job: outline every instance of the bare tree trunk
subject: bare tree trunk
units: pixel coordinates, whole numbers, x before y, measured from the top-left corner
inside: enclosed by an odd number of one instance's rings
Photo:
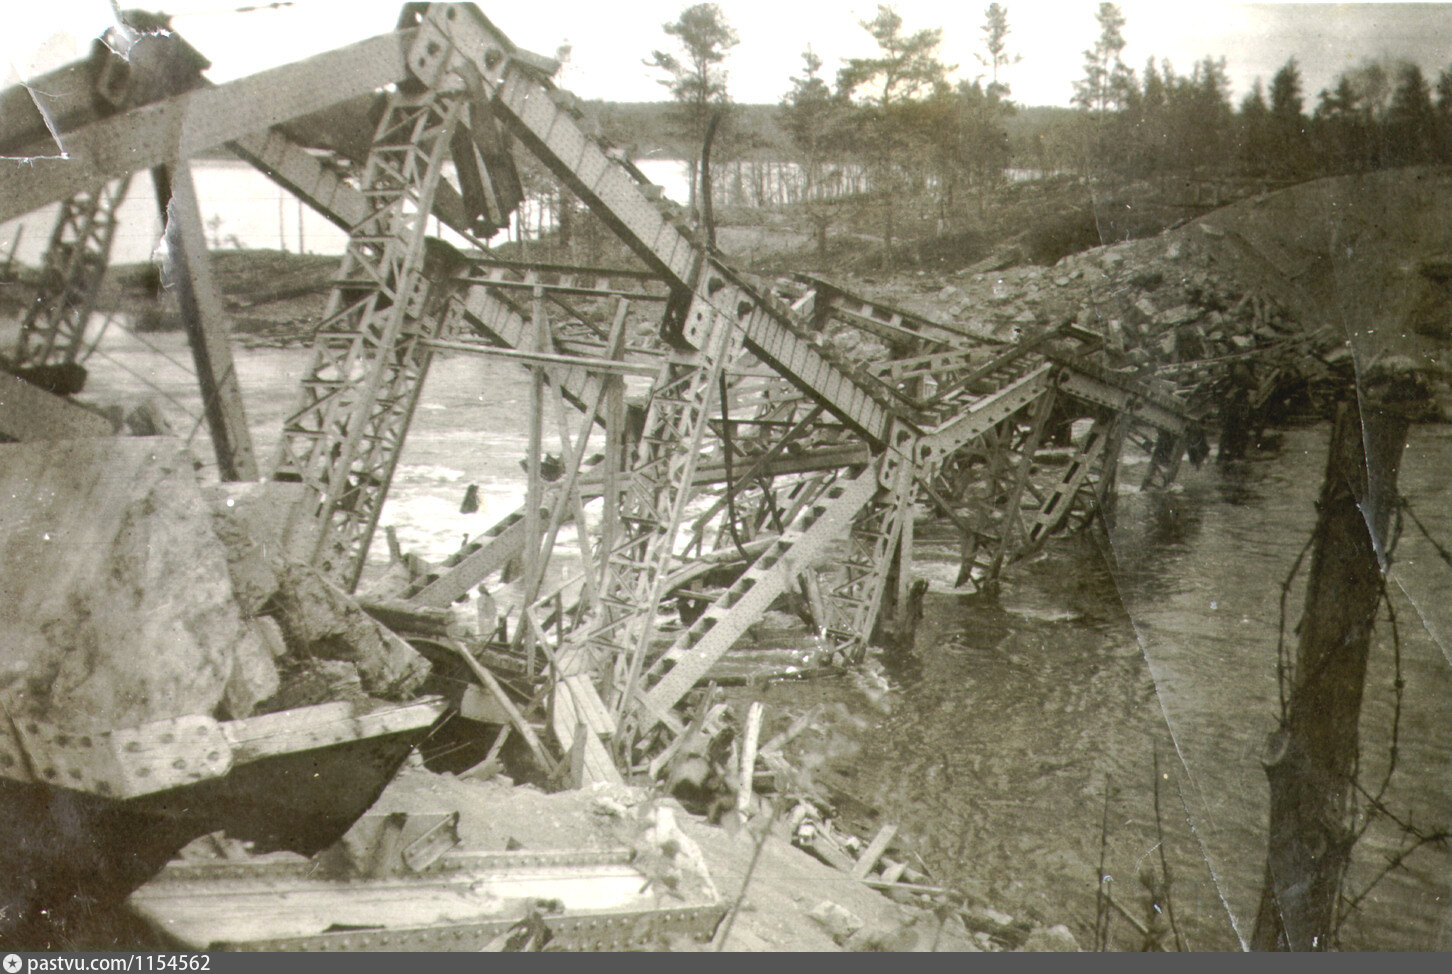
[[[1359,725],[1369,648],[1381,593],[1384,545],[1396,496],[1396,478],[1410,423],[1392,403],[1413,397],[1393,394],[1386,399],[1339,405],[1318,510],[1303,618],[1282,726],[1269,739],[1265,767],[1270,789],[1270,820],[1265,880],[1251,943],[1254,950],[1327,950],[1336,921],[1338,898],[1354,842],[1352,801],[1359,746]]]
[[[567,253],[571,250],[573,234],[573,199],[568,195],[568,191],[561,186],[558,190],[558,231],[559,243],[562,250]]]
[[[707,124],[700,156],[701,215],[708,245],[714,248],[716,244],[713,185],[710,166],[711,154],[718,127],[724,115],[724,109],[718,109],[711,117]]]

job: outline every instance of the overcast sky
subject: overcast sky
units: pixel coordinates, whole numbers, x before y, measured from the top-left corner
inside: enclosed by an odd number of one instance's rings
[[[1340,71],[1368,57],[1386,56],[1417,61],[1434,83],[1438,72],[1452,64],[1452,3],[1246,4],[1128,0],[1119,4],[1127,19],[1125,61],[1138,70],[1149,55],[1168,59],[1185,72],[1203,55],[1225,56],[1237,101],[1258,75],[1266,80],[1291,55],[1301,64],[1308,110]],[[660,100],[666,94],[640,61],[666,41],[660,27],[687,5],[679,0],[540,0],[530,3],[485,1],[480,8],[521,47],[549,55],[565,42],[574,50],[562,83],[582,97],[627,101]],[[174,27],[214,62],[209,76],[220,82],[392,29],[401,3],[394,0],[298,0],[285,9],[237,13],[228,10],[264,0],[166,0],[154,5],[134,0],[124,6],[161,6],[175,16]],[[731,95],[739,102],[777,102],[801,64],[800,53],[809,44],[824,60],[829,81],[841,58],[871,54],[875,45],[857,23],[874,15],[876,3],[858,0],[721,0],[720,5],[742,39],[727,62]],[[1094,43],[1096,3],[1079,0],[1009,0],[1010,49],[1023,59],[1006,74],[1016,100],[1027,105],[1067,105],[1082,68],[1082,50]],[[111,17],[109,0],[43,0],[7,9],[0,71],[10,82],[79,57]],[[942,58],[970,78],[983,73],[973,54],[980,50],[984,2],[901,0],[895,4],[908,29],[943,27]]]

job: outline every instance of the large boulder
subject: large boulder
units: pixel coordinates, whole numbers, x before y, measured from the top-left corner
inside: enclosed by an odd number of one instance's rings
[[[244,618],[235,599],[225,550],[212,527],[212,513],[197,484],[193,459],[178,440],[150,437],[62,440],[0,445],[0,633],[0,690],[13,717],[25,715],[79,730],[98,730],[178,716],[216,713],[236,675],[265,690],[272,656]],[[248,705],[234,693],[233,707]]]

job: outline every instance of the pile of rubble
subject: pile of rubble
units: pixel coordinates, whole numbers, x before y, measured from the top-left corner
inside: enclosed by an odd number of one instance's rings
[[[1345,331],[1333,321],[1312,321],[1285,300],[1283,291],[1243,272],[1251,249],[1234,230],[1222,231],[1210,217],[1159,237],[1115,244],[1067,256],[1051,267],[1017,264],[1018,255],[1006,254],[943,279],[921,276],[892,282],[852,281],[846,285],[931,319],[947,321],[992,340],[1014,342],[1069,320],[1103,337],[1112,361],[1120,368],[1170,381],[1193,410],[1213,419],[1216,405],[1233,382],[1246,382],[1245,375],[1231,376],[1236,362],[1250,369],[1261,425],[1319,413],[1352,376],[1352,354]],[[882,350],[869,338],[847,334],[834,338],[845,355],[867,362]]]
[[[11,512],[4,518],[5,572],[1,578],[0,623],[8,637],[0,651],[0,688],[12,718],[55,722],[77,732],[129,726],[193,714],[235,720],[280,709],[339,699],[338,684],[352,685],[360,695],[400,701],[415,695],[428,670],[425,660],[314,570],[287,556],[279,540],[291,492],[275,484],[199,486],[194,461],[179,440],[147,437],[82,439],[0,445],[0,473]],[[299,678],[321,671],[333,676],[328,687],[298,687]]]

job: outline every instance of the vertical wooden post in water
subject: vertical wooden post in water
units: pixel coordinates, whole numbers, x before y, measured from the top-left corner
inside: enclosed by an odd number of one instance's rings
[[[1340,889],[1355,840],[1352,801],[1359,743],[1359,722],[1370,644],[1381,593],[1387,531],[1396,502],[1396,479],[1410,421],[1401,405],[1421,398],[1420,384],[1411,368],[1390,364],[1377,375],[1368,373],[1359,403],[1343,403],[1338,407],[1318,509],[1305,605],[1283,724],[1270,737],[1265,765],[1270,791],[1270,819],[1265,880],[1251,944],[1255,950],[1322,950],[1329,949]]]

